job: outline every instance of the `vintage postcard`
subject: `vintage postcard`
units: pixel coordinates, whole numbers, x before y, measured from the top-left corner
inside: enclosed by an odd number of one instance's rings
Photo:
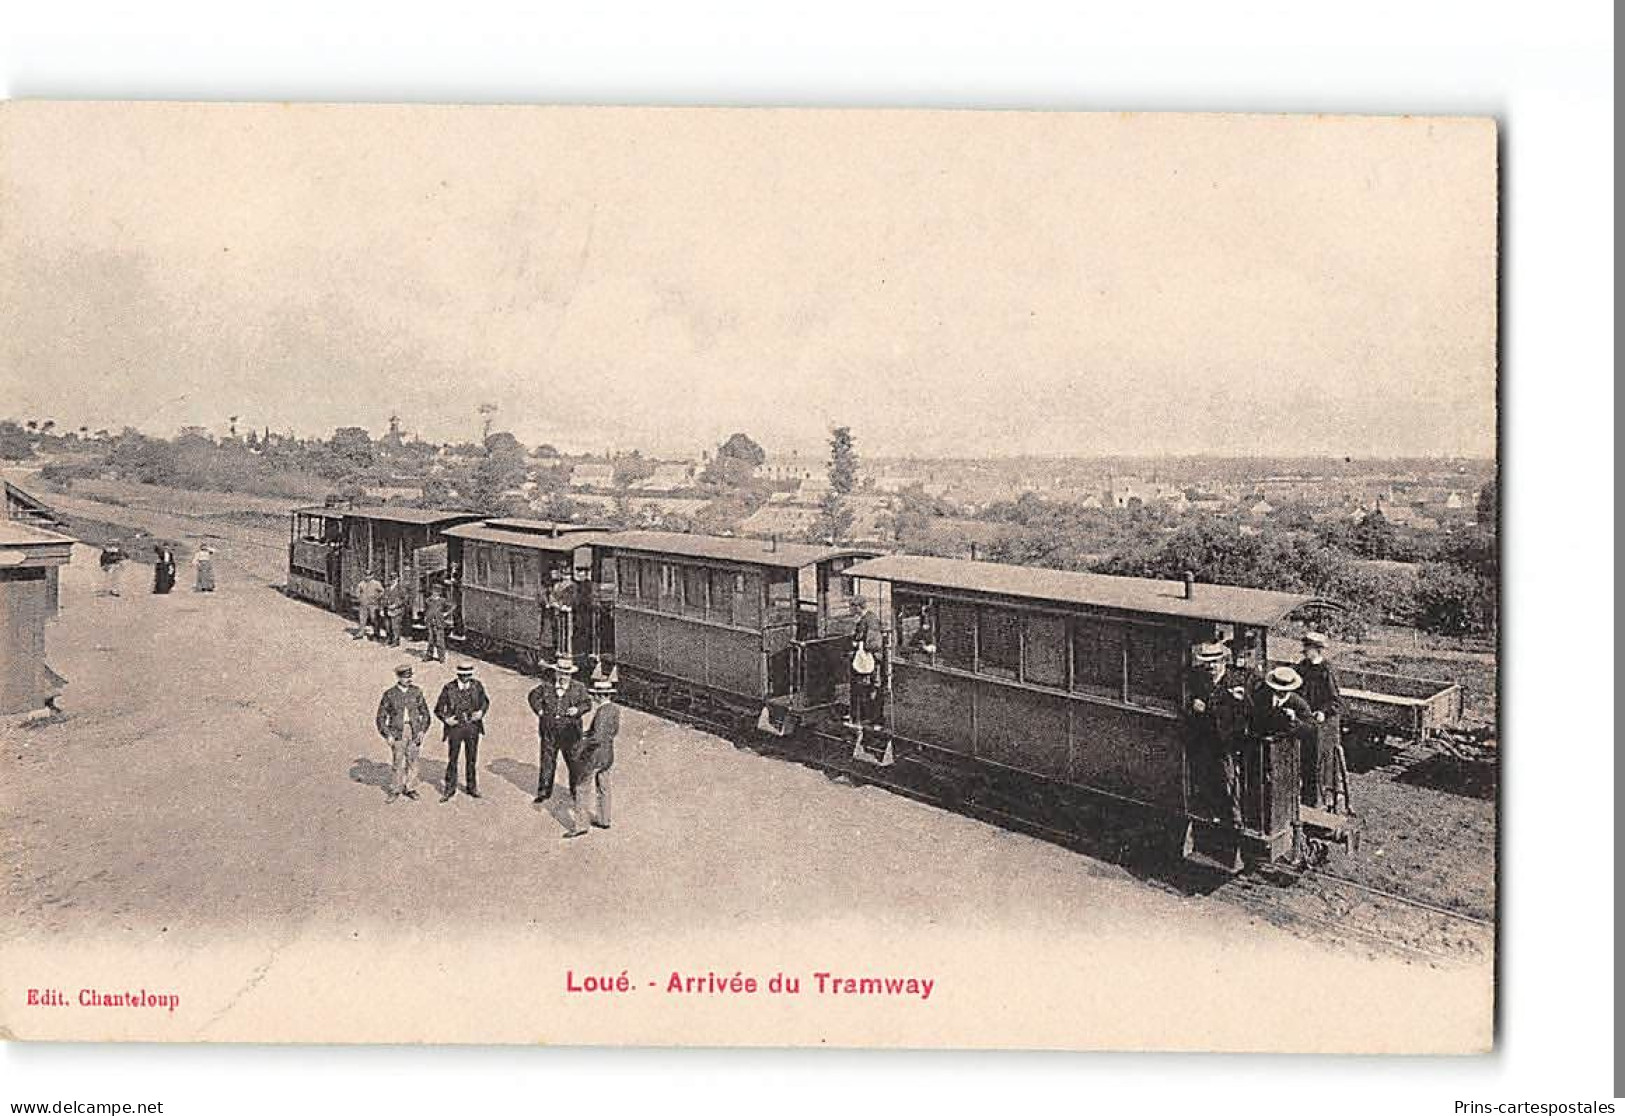
[[[0,842],[0,1027],[9,1039],[1480,1053],[1494,1047],[1498,818],[1497,128],[1493,119],[1001,112],[9,102],[0,113]]]

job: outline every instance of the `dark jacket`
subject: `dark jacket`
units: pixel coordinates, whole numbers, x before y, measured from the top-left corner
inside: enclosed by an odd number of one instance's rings
[[[574,779],[579,780],[600,771],[609,770],[613,763],[614,755],[613,745],[619,729],[620,708],[611,702],[607,702],[595,711],[590,727],[583,733],[574,762],[570,763]]]
[[[425,599],[424,608],[424,621],[427,628],[442,631],[447,627],[451,613],[449,602],[442,596],[431,596]]]
[[[528,695],[528,703],[537,716],[539,737],[559,743],[574,741],[581,739],[581,718],[590,705],[588,691],[581,682],[571,677],[561,698],[556,691],[556,679],[550,679],[533,688]]]
[[[1311,708],[1297,692],[1289,693],[1281,706],[1275,706],[1273,700],[1275,692],[1265,685],[1258,689],[1253,701],[1252,732],[1261,739],[1288,736],[1304,739],[1317,731]]]
[[[385,690],[379,702],[376,717],[376,725],[380,734],[388,738],[395,739],[403,735],[404,726],[409,723],[416,734],[420,735],[427,730],[430,724],[430,713],[422,690],[414,684],[403,689],[397,684]]]
[[[392,614],[404,613],[406,606],[406,593],[404,587],[398,583],[393,583],[384,589],[381,599],[381,603],[386,612]]]
[[[1208,740],[1231,745],[1238,743],[1248,731],[1257,681],[1250,671],[1235,666],[1228,666],[1216,683],[1207,670],[1193,670],[1187,688],[1188,695],[1184,712],[1190,730]]]
[[[1324,713],[1328,719],[1339,715],[1342,711],[1342,698],[1336,674],[1328,662],[1315,664],[1304,660],[1299,662],[1295,668],[1303,680],[1303,687],[1299,692],[1313,712]]]
[[[479,737],[484,731],[483,715],[488,711],[490,703],[483,686],[477,679],[469,680],[466,690],[461,688],[456,680],[446,683],[441,691],[436,703],[434,713],[444,724],[444,738],[449,738],[455,733],[463,737]],[[476,712],[480,718],[475,719]]]

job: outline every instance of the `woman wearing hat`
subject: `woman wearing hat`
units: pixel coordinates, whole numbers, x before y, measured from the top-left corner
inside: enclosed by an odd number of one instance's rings
[[[1295,667],[1303,682],[1301,694],[1313,714],[1317,729],[1306,744],[1303,768],[1303,804],[1319,807],[1331,802],[1336,782],[1337,750],[1341,742],[1341,694],[1336,674],[1326,658],[1327,636],[1311,630],[1303,636],[1303,657]]]
[[[539,760],[538,786],[534,802],[540,804],[552,795],[560,750],[574,747],[581,739],[581,720],[590,705],[587,690],[575,677],[577,666],[567,655],[560,655],[553,667],[554,678],[537,685],[528,695],[528,703],[538,718]]]
[[[589,691],[591,706],[583,718],[583,730],[579,743],[565,750],[566,765],[570,775],[571,793],[570,829],[563,836],[570,838],[582,836],[588,832],[585,822],[590,819],[592,825],[604,829],[610,828],[610,799],[609,772],[614,760],[613,744],[619,728],[620,710],[613,702],[614,684],[612,678],[594,678]],[[590,816],[582,805],[589,781],[595,793],[596,809]]]
[[[212,546],[203,545],[197,551],[194,557],[195,583],[194,590],[198,592],[213,592],[215,588],[215,577],[213,563],[215,552]]]

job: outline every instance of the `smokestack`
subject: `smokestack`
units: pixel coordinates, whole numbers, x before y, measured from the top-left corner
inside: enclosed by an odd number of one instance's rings
[[[977,547],[975,542],[970,542],[970,560],[975,561],[977,560]]]
[[[1191,571],[1186,571],[1183,575],[1183,594],[1185,599],[1189,600],[1194,597],[1195,576]]]
[[[770,536],[768,548],[769,552],[776,552],[778,544],[778,535],[775,533]]]

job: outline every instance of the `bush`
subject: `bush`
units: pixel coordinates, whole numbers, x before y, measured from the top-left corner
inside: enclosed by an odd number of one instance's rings
[[[1416,591],[1416,625],[1424,631],[1445,635],[1483,635],[1493,631],[1495,610],[1496,585],[1460,566],[1447,563],[1429,563],[1422,568]]]

